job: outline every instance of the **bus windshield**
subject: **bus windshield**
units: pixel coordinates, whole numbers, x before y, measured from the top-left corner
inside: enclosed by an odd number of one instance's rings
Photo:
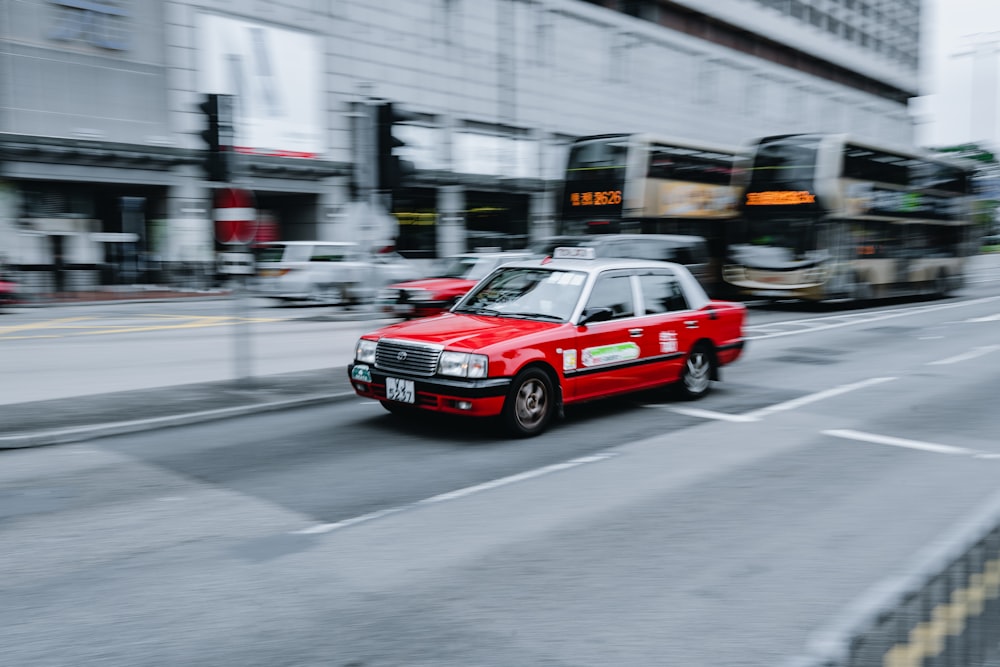
[[[748,191],[755,192],[772,190],[785,191],[812,191],[815,175],[819,138],[811,135],[790,137],[779,137],[762,140],[757,150],[750,172]]]
[[[609,230],[616,227],[622,215],[626,165],[628,154],[628,137],[623,134],[578,141],[570,148],[565,176],[562,212],[564,221],[583,221],[600,224]]]
[[[588,181],[624,180],[624,170],[628,149],[627,136],[611,136],[575,143],[570,150],[567,163],[566,180],[571,182]]]

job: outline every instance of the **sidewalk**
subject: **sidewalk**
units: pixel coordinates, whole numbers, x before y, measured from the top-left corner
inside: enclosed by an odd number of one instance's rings
[[[16,305],[21,306],[38,306],[139,301],[172,300],[195,298],[216,298],[229,296],[230,290],[221,288],[203,289],[187,289],[154,285],[127,285],[92,290],[29,294],[24,295]]]
[[[208,421],[293,407],[352,399],[355,395],[347,378],[346,366],[301,372],[224,381],[94,395],[7,405],[0,405],[0,450],[79,442],[94,438]]]
[[[0,405],[0,450],[79,442],[94,438],[214,420],[287,408],[349,399],[355,396],[348,379],[345,366],[293,373],[257,376],[240,380],[230,380]],[[52,305],[119,303],[142,301],[229,298],[228,290],[175,290],[137,286],[131,289],[125,289],[49,294],[14,307],[42,307]],[[362,310],[326,311],[311,317],[316,320],[338,322],[371,319],[373,314]]]

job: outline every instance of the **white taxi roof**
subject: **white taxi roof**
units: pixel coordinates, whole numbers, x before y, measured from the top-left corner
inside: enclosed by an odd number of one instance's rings
[[[688,299],[689,304],[694,309],[700,308],[711,301],[702,286],[686,266],[677,263],[654,260],[602,257],[591,259],[567,259],[551,257],[534,259],[519,260],[505,264],[500,269],[508,269],[517,267],[526,268],[539,268],[581,271],[591,274],[597,274],[605,270],[618,269],[656,269],[669,268],[677,277]]]

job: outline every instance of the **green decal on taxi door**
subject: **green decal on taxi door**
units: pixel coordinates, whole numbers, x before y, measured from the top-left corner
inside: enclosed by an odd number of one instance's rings
[[[639,358],[639,347],[634,343],[628,342],[614,344],[601,346],[591,348],[587,348],[582,351],[582,358],[583,366],[587,367],[591,367],[635,359]]]

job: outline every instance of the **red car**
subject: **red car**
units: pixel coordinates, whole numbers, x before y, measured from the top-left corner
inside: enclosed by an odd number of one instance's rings
[[[480,280],[500,264],[537,256],[530,252],[495,252],[466,253],[449,257],[438,274],[433,277],[393,284],[381,289],[376,296],[377,307],[384,313],[409,319],[437,314],[449,309]]]
[[[596,258],[592,248],[557,248],[552,257],[504,264],[478,283],[447,314],[392,324],[362,336],[347,370],[357,395],[378,400],[392,413],[409,414],[424,411],[484,417],[500,417],[511,435],[522,437],[540,434],[565,405],[674,384],[685,398],[699,398],[708,393],[722,366],[733,362],[743,353],[746,307],[740,303],[710,299],[692,274],[679,264],[647,260]]]
[[[6,278],[0,268],[0,306],[15,304],[19,302],[19,285],[11,279]]]

